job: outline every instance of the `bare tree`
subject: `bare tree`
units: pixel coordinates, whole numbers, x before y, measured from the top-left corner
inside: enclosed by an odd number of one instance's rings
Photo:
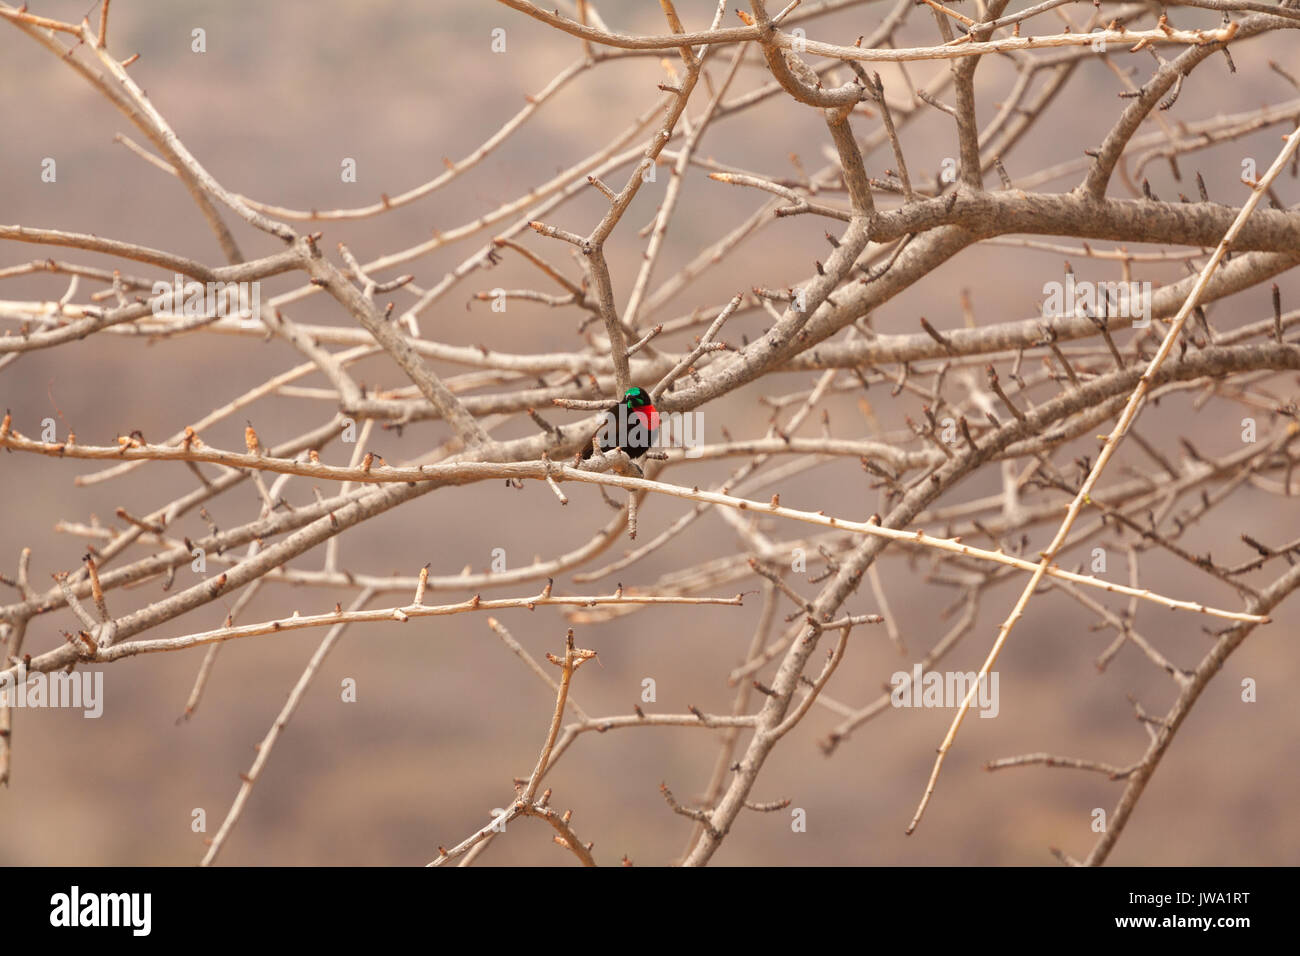
[[[0,279],[62,277],[59,298],[0,302],[0,374],[28,354],[96,336],[275,336],[302,359],[161,440],[134,432],[104,445],[4,414],[0,443],[9,453],[105,464],[79,485],[139,477],[165,461],[189,467],[193,488],[138,515],[119,507],[113,526],[67,519],[59,529],[92,542],[82,564],[43,586],[28,573],[31,549],[22,547],[0,623],[7,679],[205,647],[186,712],[194,711],[225,642],[307,628],[325,634],[269,732],[203,862],[215,860],[323,659],[350,625],[550,606],[569,609],[569,635],[542,664],[493,616],[484,622],[556,695],[539,757],[497,818],[429,853],[435,864],[472,862],[516,817],[542,817],[584,865],[594,853],[542,787],[550,770],[584,734],[645,726],[710,730],[718,739],[717,763],[698,800],[679,802],[665,785],[667,807],[693,821],[680,863],[709,863],[741,813],[787,808],[756,797],[771,752],[816,706],[839,716],[825,753],[918,688],[907,681],[849,705],[825,693],[851,643],[881,637],[905,646],[875,564],[884,553],[915,562],[937,595],[957,590],[956,622],[915,661],[927,673],[975,629],[981,598],[1003,581],[1020,588],[958,708],[907,832],[919,826],[959,731],[1031,600],[1079,604],[1112,639],[1097,666],[1132,646],[1175,683],[1176,702],[1160,717],[1136,709],[1150,740],[1131,765],[1036,752],[993,761],[988,769],[1037,764],[1101,772],[1124,787],[1085,864],[1104,863],[1187,715],[1226,660],[1300,584],[1300,542],[1253,519],[1248,494],[1269,494],[1292,523],[1300,347],[1286,338],[1300,311],[1284,311],[1277,279],[1300,264],[1300,207],[1278,195],[1300,162],[1300,83],[1265,51],[1294,49],[1300,4],[1221,0],[1166,3],[1048,0],[1008,14],[1008,0],[980,0],[966,14],[936,1],[795,0],[777,13],[752,0],[729,23],[725,1],[683,17],[665,0],[661,34],[618,33],[587,0],[553,12],[525,0],[500,0],[516,16],[552,27],[551,43],[578,55],[479,148],[416,188],[353,208],[292,210],[231,191],[192,154],[109,47],[109,0],[97,22],[63,23],[0,2],[0,16],[105,97],[143,138],[119,141],[187,189],[227,262],[219,266],[121,239],[27,225],[0,225],[0,240],[99,255],[107,265],[46,258],[0,268]],[[638,57],[658,76],[659,99],[592,154],[470,221],[366,262],[317,231],[384,216],[451,186],[529,123],[561,88]],[[340,536],[427,495],[498,482],[545,485],[592,534],[584,545],[507,571],[387,576],[340,560]],[[735,689],[731,712],[590,714],[577,703],[592,633],[660,605],[742,605],[745,586],[759,587],[761,610],[742,662],[725,678]],[[877,332],[874,314],[974,247],[998,248],[1008,268],[1036,253],[1068,261],[1043,272],[1043,308],[1028,317],[981,323],[966,290],[931,291],[961,304],[963,326],[909,317],[910,334]],[[583,317],[568,350],[523,352],[447,344],[422,333],[420,319],[470,284],[484,309],[532,302]],[[622,447],[592,445],[609,407],[640,386],[658,409],[661,437],[731,393],[771,409],[766,432],[658,447],[634,461]],[[1011,175],[1009,169],[1085,64],[1106,68],[1124,89],[1104,140],[1071,144],[1079,158]],[[1264,131],[1285,134],[1274,154],[1248,166],[1239,192],[1214,197],[1199,171],[1196,197],[1159,198],[1146,172],[1166,165],[1177,182],[1198,152]],[[759,107],[817,119],[823,130],[821,168],[767,173],[745,166],[746,119]],[[1241,450],[1209,456],[1184,436],[1179,461],[1135,429],[1144,410],[1162,398],[1242,420]],[[305,395],[329,404],[316,428],[269,445],[270,423],[247,423],[244,448],[216,447],[203,436],[256,401]],[[1193,73],[1248,64],[1285,96],[1226,115],[1198,116],[1184,89]],[[799,249],[801,280],[749,273],[733,252],[794,216],[824,223],[826,247]],[[707,229],[681,197],[687,178],[703,172],[749,217],[699,249],[673,237],[683,220]],[[1136,609],[1149,603],[1219,628],[1197,663],[1183,664],[1135,627]],[[867,517],[857,495],[782,503],[781,482],[854,458],[880,504]],[[176,528],[231,489],[252,487],[262,505],[255,516],[194,538]],[[440,421],[443,443],[390,461],[373,450],[374,431]],[[830,420],[830,400],[886,393],[907,427]],[[678,547],[684,530],[711,515],[735,538],[706,557]],[[1213,512],[1249,530],[1207,555],[1185,541]],[[667,553],[679,570],[611,591],[558,586],[638,575],[649,556]],[[237,595],[223,627],[156,636],[192,612]],[[1156,555],[1187,571],[1178,594],[1148,589],[1138,568]],[[910,131],[941,114],[951,123],[949,159],[909,143]],[[680,500],[673,521],[638,540],[637,508],[651,496]],[[255,623],[236,620],[258,589],[283,595],[285,614]],[[294,607],[290,586],[349,590],[351,605]],[[485,274],[507,259],[533,271],[538,288],[500,289]],[[466,250],[453,272],[419,285],[420,260],[447,247]],[[871,33],[815,39],[820,18],[850,11]],[[401,387],[366,387],[353,367],[382,355]],[[726,263],[744,289],[718,301],[696,291]],[[9,782],[13,710],[0,705],[0,780]],[[612,268],[606,254],[614,237],[642,252],[634,270]],[[658,208],[643,229],[626,216],[637,195],[653,188]],[[235,229],[276,239],[277,252],[246,258]],[[292,314],[332,298],[339,324],[308,324]],[[128,612],[124,588],[160,580],[164,590]],[[1102,543],[1128,556],[1128,581],[1106,573]],[[737,465],[721,483],[699,479],[701,465],[726,458]],[[700,146],[725,119],[737,132],[709,157]],[[986,59],[1011,72],[1009,85],[975,80]],[[262,302],[259,283],[284,275],[299,284]],[[598,192],[605,212],[584,222],[575,202]],[[1171,265],[1187,275],[1157,287],[1144,277]],[[1222,607],[1200,597],[1201,580],[1233,596]],[[602,557],[626,536],[637,544],[621,558]],[[757,336],[731,334],[741,321],[761,323]],[[667,249],[688,257],[669,271]]]

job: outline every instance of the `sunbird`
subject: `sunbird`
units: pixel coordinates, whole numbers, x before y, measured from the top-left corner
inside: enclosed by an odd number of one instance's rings
[[[627,389],[619,403],[607,410],[605,422],[593,438],[598,439],[600,451],[605,453],[619,447],[633,460],[644,455],[654,443],[659,429],[659,416],[649,392],[641,387],[634,386]],[[591,458],[594,454],[592,442],[588,442],[582,458]]]

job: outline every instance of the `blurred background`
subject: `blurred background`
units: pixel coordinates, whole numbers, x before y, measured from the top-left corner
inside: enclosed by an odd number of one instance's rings
[[[581,44],[492,2],[159,3],[114,4],[109,49],[141,57],[129,70],[193,154],[230,190],[292,208],[354,207],[415,187],[474,149],[581,53]],[[789,812],[741,815],[715,864],[1048,864],[1050,845],[1082,858],[1093,844],[1092,808],[1112,809],[1123,785],[1088,772],[1031,767],[986,774],[986,760],[1040,750],[1127,766],[1148,746],[1127,695],[1161,715],[1175,697],[1175,685],[1130,646],[1100,675],[1092,663],[1114,636],[1062,593],[1036,596],[1000,661],[1000,716],[967,720],[919,832],[903,836],[953,712],[897,709],[864,725],[827,758],[817,744],[840,718],[819,707],[773,752],[751,798],[805,809],[807,832],[792,832]],[[554,694],[509,653],[478,613],[348,630],[282,736],[219,863],[421,865],[483,825],[533,767],[553,709]],[[16,712],[12,784],[0,793],[0,864],[196,864],[225,814],[261,740],[323,634],[304,632],[228,643],[192,720],[179,721],[204,651],[142,656],[106,668],[103,719],[55,710]],[[1245,642],[1197,703],[1110,859],[1118,865],[1300,863],[1296,631],[1300,606],[1294,599]],[[180,183],[112,141],[116,132],[143,137],[80,77],[6,22],[0,25],[0,222],[110,236],[221,264],[220,250]],[[302,358],[280,340],[203,334],[150,342],[104,334],[27,356],[0,372],[0,403],[29,436],[51,415],[95,445],[138,428],[151,439],[170,434]],[[320,224],[328,251],[343,240],[363,262],[476,218],[598,149],[659,97],[660,58],[637,56],[579,76],[477,168],[431,197],[378,218]],[[342,537],[342,566],[375,574],[485,572],[497,547],[513,568],[581,545],[610,517],[594,488],[570,486],[567,509],[539,482],[518,491],[490,482],[431,493]],[[717,750],[714,732],[665,728],[583,735],[546,779],[600,863],[668,864],[681,853],[693,825],[664,805],[662,781],[685,803],[704,791]],[[630,713],[648,676],[658,684],[649,712],[730,711],[729,670],[742,661],[762,602],[752,593],[743,608],[655,608],[578,629],[578,643],[601,655],[575,678],[574,696],[591,715]],[[20,547],[31,546],[34,584],[79,565],[86,543],[53,525],[149,511],[194,485],[183,465],[158,464],[111,483],[73,487],[93,463],[0,454],[0,573],[12,576]],[[941,330],[963,323],[958,290],[968,289],[979,324],[1037,315],[1044,282],[1061,278],[1061,255],[991,246],[968,250],[871,317],[878,332],[915,332],[920,314]],[[538,287],[538,278],[510,256],[491,273],[473,273],[420,321],[426,337],[517,352],[577,350],[580,312],[512,302],[504,315],[470,298],[481,289]],[[893,671],[905,670],[952,625],[939,614],[958,594],[924,582],[924,566],[891,549],[878,566],[910,656],[900,657],[880,629],[859,628],[827,693],[855,707],[874,699]],[[778,177],[821,168],[829,141],[817,112],[777,97],[712,126],[699,153]],[[781,288],[805,278],[825,251],[825,222],[802,217],[773,221],[653,318],[659,322],[757,285]],[[1118,76],[1101,61],[1087,62],[1005,164],[1013,180],[1096,146],[1122,107]],[[1175,124],[1285,101],[1297,95],[1266,61],[1300,72],[1293,34],[1235,47],[1236,74],[1218,56],[1193,72],[1168,120]],[[755,211],[767,196],[714,182],[692,168],[653,287]],[[1248,486],[1184,538],[1187,549],[1233,563],[1250,558],[1242,531],[1275,543],[1296,538],[1300,506]],[[1214,403],[1197,412],[1187,392],[1143,412],[1142,435],[1176,461],[1184,433],[1208,456],[1240,449],[1240,406]],[[851,458],[781,484],[782,504],[856,518],[878,509],[877,495]],[[1184,160],[1185,181],[1201,170],[1213,199],[1240,204],[1243,157],[1266,169],[1279,147],[1277,126]],[[755,397],[810,387],[816,376],[781,374],[704,407],[706,438],[763,434],[770,412]],[[739,546],[728,526],[712,515],[619,577],[630,587]],[[917,416],[917,399],[879,390],[829,401],[833,434],[862,438]],[[1210,646],[1202,618],[1142,605],[1135,624],[1175,662],[1192,668]],[[626,297],[667,175],[639,195],[608,248],[617,293]],[[1141,583],[1172,596],[1237,608],[1231,589],[1155,552],[1147,554]],[[479,859],[485,864],[573,864],[541,820],[520,820]],[[273,398],[246,412],[267,445],[325,422],[334,409],[310,399]],[[975,671],[1024,582],[1019,579],[987,592],[977,626],[941,666]],[[950,119],[935,110],[903,133],[913,175],[932,174],[957,150]],[[350,593],[266,585],[240,621],[328,610]],[[495,614],[536,658],[562,649],[567,622],[558,608]],[[846,44],[875,28],[890,8],[879,2],[808,22],[809,36]],[[447,436],[441,423],[415,423],[401,435],[377,430],[371,447],[393,462],[419,456]],[[491,230],[403,267],[427,288],[486,243]],[[979,116],[986,123],[1016,77],[1011,61],[988,56],[978,72]],[[1217,329],[1271,316],[1267,284],[1207,310]],[[664,33],[657,4],[606,2],[599,7],[614,30]],[[207,505],[222,529],[253,519],[261,502],[246,483]],[[154,632],[160,638],[219,627],[236,598],[231,594]],[[0,268],[48,256],[101,266],[111,260],[71,250],[2,243]],[[585,233],[605,210],[594,192],[563,205],[547,221]],[[654,497],[642,507],[640,543],[682,515],[686,503]],[[25,648],[35,654],[61,644],[69,613],[33,619]],[[297,322],[348,325],[334,302],[318,295],[285,310]],[[6,280],[2,298],[59,298],[65,277]],[[735,462],[704,462],[673,469],[667,479],[703,486],[728,474]],[[158,579],[108,596],[114,614],[142,606],[162,594]],[[936,42],[932,16],[916,9],[898,39],[918,46]],[[996,470],[960,484],[942,505],[997,492]],[[276,243],[226,216],[247,257],[271,253]],[[1143,172],[1161,197],[1192,190],[1158,162]],[[242,448],[239,416],[203,433],[210,445]],[[386,387],[403,385],[393,365],[361,364],[357,379]],[[688,30],[707,27],[714,3],[678,0]],[[78,22],[85,4],[42,0],[32,12]],[[1139,266],[1135,278],[1163,284],[1187,273],[1180,264]],[[577,275],[565,248],[527,235],[521,240]],[[733,93],[766,81],[755,52],[741,69]],[[727,324],[729,342],[767,327],[756,312]],[[1146,54],[1113,58],[1141,84],[1154,65]],[[1214,26],[1217,14],[1178,9],[1176,27]],[[557,594],[613,590],[614,579],[579,585],[561,576]],[[851,614],[878,610],[866,586],[844,605]],[[311,501],[311,483],[296,478],[285,491],[291,503]],[[895,165],[887,146],[866,158],[873,176]],[[1288,308],[1300,301],[1295,272],[1279,279]],[[1093,262],[1074,262],[1081,278],[1118,278]],[[262,300],[299,284],[291,277],[266,282]],[[181,520],[176,533],[207,533],[197,513]],[[492,598],[536,593],[529,585],[484,590]],[[910,64],[917,85],[947,65]],[[356,159],[357,183],[339,181],[343,158]],[[1258,702],[1240,701],[1244,677],[1258,681]],[[526,419],[495,432],[504,438],[533,432]],[[57,160],[57,183],[40,181],[43,158]],[[1289,175],[1276,188],[1287,204],[1300,198]],[[881,66],[887,90],[902,90],[899,70]],[[1063,30],[1061,21],[1042,17],[1029,33]],[[356,679],[356,703],[339,699],[343,679]],[[206,30],[206,53],[191,52],[193,28]],[[1111,573],[1123,580],[1123,549],[1111,549]],[[506,52],[491,52],[493,29],[505,29]],[[190,829],[196,808],[206,811],[207,834]],[[769,534],[794,537],[807,529],[772,524]],[[1080,28],[1091,6],[1065,8]],[[293,565],[319,568],[320,550]],[[625,538],[594,563],[623,554]],[[1274,561],[1254,585],[1281,573]],[[855,119],[860,136],[879,121]],[[1066,191],[1074,177],[1041,188]]]

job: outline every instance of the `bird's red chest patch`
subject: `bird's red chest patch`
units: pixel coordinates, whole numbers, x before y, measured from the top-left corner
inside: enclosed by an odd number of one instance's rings
[[[651,433],[658,430],[660,423],[659,415],[656,409],[653,405],[647,405],[633,410],[642,420]]]

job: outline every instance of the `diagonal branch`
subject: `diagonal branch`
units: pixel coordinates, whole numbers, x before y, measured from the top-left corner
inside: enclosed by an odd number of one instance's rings
[[[1187,318],[1195,309],[1214,272],[1230,248],[1241,228],[1269,187],[1300,147],[1300,127],[1288,137],[1285,145],[1256,187],[1203,269],[1182,307],[1172,321],[1159,349],[1143,373],[1090,471],[1069,507],[1066,516],[1052,541],[1042,553],[1042,558],[1011,612],[1001,626],[993,646],[978,675],[980,681],[985,680],[1011,632],[1064,542],[1096,483],[1143,404],[1157,373],[1177,342]],[[975,684],[965,696],[940,747],[927,787],[915,814],[906,831],[911,834],[918,825],[932,794],[945,758],[968,711],[975,694]]]

